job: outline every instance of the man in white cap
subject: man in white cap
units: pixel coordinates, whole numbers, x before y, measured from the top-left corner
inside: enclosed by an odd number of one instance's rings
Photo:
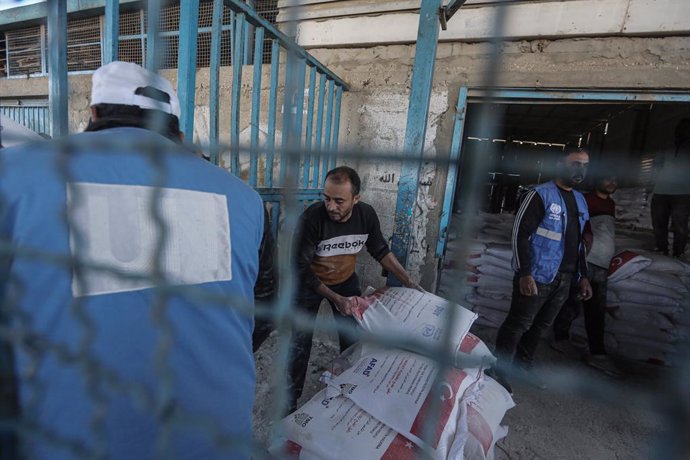
[[[259,267],[258,256],[265,224],[261,197],[244,183],[171,141],[179,141],[179,102],[169,81],[134,64],[115,62],[99,68],[93,75],[92,118],[86,132],[31,148],[0,151],[0,327],[0,343],[11,344],[13,355],[0,357],[0,372],[11,368],[18,404],[13,408],[22,434],[22,456],[39,459],[86,458],[248,458],[255,380],[251,341],[253,290]]]

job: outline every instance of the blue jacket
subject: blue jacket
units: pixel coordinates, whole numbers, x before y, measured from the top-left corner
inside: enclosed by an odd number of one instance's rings
[[[29,252],[0,260],[0,300],[12,302],[16,312],[11,325],[16,332],[27,328],[32,336],[15,344],[22,418],[34,421],[57,438],[83,447],[88,458],[101,447],[107,458],[130,459],[154,458],[158,436],[168,436],[170,449],[176,458],[249,458],[238,448],[222,451],[215,439],[251,440],[255,377],[251,338],[253,326],[253,288],[257,275],[264,214],[260,196],[238,179],[154,133],[139,128],[117,128],[71,136],[66,140],[86,146],[65,155],[52,143],[0,151],[0,241]],[[52,459],[76,458],[72,450],[45,437],[27,437],[27,458]],[[74,269],[67,263],[77,259],[110,269]],[[152,277],[156,262],[170,289],[157,290],[158,281]],[[147,144],[157,150],[153,153],[141,153],[134,144]]]
[[[566,205],[554,181],[550,181],[539,185],[534,189],[541,199],[544,205],[544,217],[530,239],[531,265],[530,271],[536,282],[546,284],[551,283],[557,275],[564,253],[564,238],[567,225],[567,218]],[[580,233],[582,234],[585,225],[589,218],[588,208],[584,197],[580,192],[573,190],[577,205]],[[517,262],[513,258],[513,268],[517,270]],[[584,249],[582,240],[580,250]]]

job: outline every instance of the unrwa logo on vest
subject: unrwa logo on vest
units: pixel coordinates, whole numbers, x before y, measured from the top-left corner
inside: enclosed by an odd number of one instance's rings
[[[377,359],[375,358],[371,358],[371,359],[369,362],[369,363],[363,372],[363,375],[368,376],[370,376],[370,373],[374,368],[377,362]]]
[[[559,203],[551,203],[549,207],[549,219],[555,220],[559,220],[561,219],[561,215],[562,209]]]

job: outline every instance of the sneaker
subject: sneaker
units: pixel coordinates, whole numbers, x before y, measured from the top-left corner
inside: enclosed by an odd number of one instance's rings
[[[549,387],[546,382],[540,374],[531,369],[529,369],[519,366],[516,367],[517,372],[517,376],[519,380],[541,390],[545,390]]]
[[[493,368],[485,370],[485,374],[493,379],[502,386],[503,386],[506,391],[512,396],[513,395],[513,391],[511,386],[507,379],[501,373],[497,371]]]
[[[603,372],[611,377],[618,378],[622,377],[622,373],[620,369],[616,366],[612,359],[606,354],[598,354],[594,355],[589,355],[585,357],[585,363],[591,367]]]

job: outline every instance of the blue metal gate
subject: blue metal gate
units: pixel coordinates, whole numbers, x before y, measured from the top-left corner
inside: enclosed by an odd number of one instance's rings
[[[37,133],[48,133],[50,128],[48,116],[48,109],[47,105],[0,105],[0,113],[10,118]]]

